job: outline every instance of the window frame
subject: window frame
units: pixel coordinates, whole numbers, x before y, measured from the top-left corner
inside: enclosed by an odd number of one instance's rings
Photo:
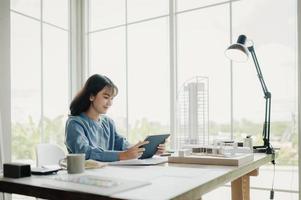
[[[71,64],[71,58],[70,49],[72,49],[70,36],[71,34],[71,29],[61,27],[52,23],[44,21],[43,16],[43,1],[45,0],[39,0],[40,18],[37,18],[12,9],[10,5],[10,0],[6,0],[2,3],[8,2],[8,7],[1,5],[1,9],[3,6],[8,13],[8,18],[11,19],[11,13],[13,13],[24,18],[29,19],[38,23],[39,29],[39,34],[40,38],[39,43],[40,48],[39,57],[40,61],[39,62],[41,71],[39,73],[39,84],[41,84],[40,94],[40,98],[41,104],[39,107],[39,114],[40,118],[38,119],[43,122],[38,124],[38,127],[40,139],[39,143],[44,143],[47,139],[44,133],[45,131],[45,123],[44,108],[45,104],[44,99],[45,99],[44,94],[45,93],[44,82],[45,73],[43,69],[45,64],[44,61],[44,45],[45,41],[44,34],[44,26],[48,26],[64,32],[64,33],[68,34],[68,42],[66,39],[66,45],[68,53],[67,52],[68,57],[66,58],[67,64],[66,68],[68,72],[66,73],[70,74],[72,68],[70,62]],[[12,133],[12,127],[13,123],[11,121],[12,110],[11,107],[11,97],[12,89],[10,84],[8,90],[9,94],[4,95],[10,98],[10,104],[6,106],[9,110],[10,116],[10,123],[9,125],[10,131],[6,132],[10,139],[5,141],[11,141],[9,144],[9,154],[8,156],[11,162],[12,158]],[[71,3],[74,0],[67,0],[66,3],[68,2],[68,15],[65,17],[68,17],[68,24],[70,28],[70,21],[76,22],[76,19],[71,20]],[[67,83],[70,87],[73,85],[74,80],[78,81],[78,78],[71,77],[66,77]],[[68,98],[70,102],[72,92],[70,88],[68,88]],[[7,75],[4,73],[3,75],[9,77],[9,83],[11,83],[11,74]],[[10,53],[8,57],[9,59],[11,50],[10,48],[6,50]],[[9,64],[9,68],[11,71],[11,64]],[[10,35],[7,41],[10,42]],[[6,29],[10,30],[10,27]],[[2,72],[0,76],[2,76]],[[1,100],[0,105],[1,107]]]

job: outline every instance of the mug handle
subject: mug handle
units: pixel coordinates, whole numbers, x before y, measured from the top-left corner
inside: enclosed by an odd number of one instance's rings
[[[60,159],[58,163],[59,165],[62,169],[67,169],[67,163],[66,162],[67,158],[62,158],[64,159]]]

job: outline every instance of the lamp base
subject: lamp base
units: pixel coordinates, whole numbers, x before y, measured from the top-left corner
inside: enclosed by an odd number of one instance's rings
[[[253,148],[253,152],[256,153],[260,153],[273,154],[274,150],[272,148],[268,146],[254,146]]]

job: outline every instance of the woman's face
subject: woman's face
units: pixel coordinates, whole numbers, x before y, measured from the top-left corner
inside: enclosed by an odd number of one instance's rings
[[[91,104],[91,105],[97,113],[101,114],[105,114],[111,105],[112,105],[114,96],[113,95],[113,88],[105,87],[100,91],[98,92],[96,96],[91,96],[90,99],[92,103]]]

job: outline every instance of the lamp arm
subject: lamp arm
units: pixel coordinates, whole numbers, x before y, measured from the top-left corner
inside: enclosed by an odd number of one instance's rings
[[[270,140],[270,125],[271,109],[271,96],[268,98],[266,98],[266,104],[265,119],[266,117],[265,121],[266,129],[265,127],[266,131],[266,135],[265,133],[266,136],[263,138],[266,138],[266,141],[264,141],[264,145],[266,145],[270,146],[269,142]]]
[[[254,62],[258,77],[260,82],[265,96],[268,95],[269,92],[266,85],[264,80],[263,77],[259,64],[257,58],[255,51],[253,46],[249,46],[251,47],[248,47],[249,52],[250,52]]]
[[[268,154],[274,153],[273,152],[273,150],[270,144],[270,127],[271,107],[271,94],[268,90],[264,80],[263,77],[258,61],[256,56],[255,51],[253,46],[249,46],[248,49],[252,56],[255,66],[260,83],[264,93],[264,97],[266,101],[265,110],[265,119],[263,127],[263,132],[262,134],[263,138],[263,142],[264,142],[263,146],[255,146],[254,149],[262,149]]]

